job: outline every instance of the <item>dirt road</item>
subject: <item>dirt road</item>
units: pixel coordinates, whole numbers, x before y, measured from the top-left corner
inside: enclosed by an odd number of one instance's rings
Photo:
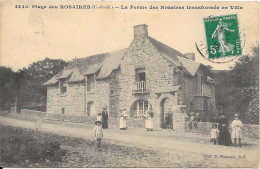
[[[121,131],[118,129],[108,129],[104,131],[104,142],[112,143],[118,145],[133,146],[145,149],[151,149],[157,151],[161,151],[166,152],[172,154],[169,156],[176,158],[172,160],[179,160],[175,157],[180,153],[183,153],[193,156],[188,159],[185,159],[186,162],[195,162],[192,160],[197,160],[207,162],[209,163],[211,167],[257,167],[259,159],[259,148],[258,143],[250,143],[254,146],[245,146],[241,148],[235,147],[229,147],[217,145],[212,145],[211,143],[204,141],[208,139],[204,136],[191,133],[181,133],[170,131],[158,131],[148,132],[144,130],[137,129],[130,129],[125,131]],[[50,132],[65,136],[80,137],[88,140],[93,139],[93,133],[92,128],[80,128],[43,123],[41,131],[44,132]],[[34,123],[30,121],[21,120],[13,119],[6,117],[0,116],[0,123],[8,125],[20,127],[25,128],[34,129]],[[183,161],[184,159],[178,159]]]

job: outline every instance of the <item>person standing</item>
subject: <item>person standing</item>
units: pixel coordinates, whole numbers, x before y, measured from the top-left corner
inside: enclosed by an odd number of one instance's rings
[[[215,144],[216,144],[219,132],[217,126],[217,124],[213,124],[212,126],[211,135],[211,141]]]
[[[195,116],[194,112],[191,112],[190,115],[189,124],[189,128],[192,130],[195,126]]]
[[[104,107],[102,113],[102,127],[103,129],[107,129],[108,127],[108,116],[107,107]]]
[[[243,123],[239,120],[239,115],[237,114],[235,114],[234,117],[235,118],[231,124],[232,132],[232,138],[234,141],[234,145],[236,148],[237,139],[239,142],[239,146],[241,147],[242,130]]]
[[[127,114],[126,109],[123,109],[122,114],[121,112],[120,123],[120,129],[122,130],[126,130],[127,129],[126,118],[127,118]]]
[[[148,131],[152,131],[154,127],[153,122],[154,113],[152,112],[152,108],[150,108],[150,110],[146,112],[146,123],[145,127],[147,130]]]
[[[218,130],[219,128],[219,135],[218,142],[221,146],[222,145],[228,146],[232,144],[231,138],[230,134],[228,130],[229,123],[227,117],[226,119],[225,114],[221,114],[219,121]]]
[[[101,125],[101,121],[97,120],[95,122],[94,132],[94,136],[97,143],[97,147],[100,151],[101,147],[101,143],[103,135],[103,133]]]

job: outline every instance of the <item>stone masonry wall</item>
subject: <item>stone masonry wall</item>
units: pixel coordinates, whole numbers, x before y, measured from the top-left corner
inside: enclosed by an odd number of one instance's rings
[[[184,98],[183,102],[186,106],[187,113],[189,114],[191,111],[191,102],[193,105],[193,111],[200,113],[200,118],[204,121],[210,121],[213,117],[216,112],[215,95],[214,91],[211,97],[200,96],[196,96],[198,95],[196,91],[197,91],[197,82],[195,77],[193,77],[183,74],[181,84],[184,96]],[[211,109],[209,110],[204,110],[203,107],[204,101],[205,99],[208,103],[208,107]],[[197,71],[202,75],[205,73],[200,69]]]
[[[151,104],[154,110],[156,110],[156,101],[157,97],[155,93],[163,89],[169,88],[173,86],[174,79],[173,72],[175,65],[158,52],[156,48],[152,45],[147,37],[141,37],[137,40],[133,40],[126,53],[122,61],[121,68],[121,72],[118,77],[120,82],[119,85],[121,90],[119,98],[119,106],[121,109],[126,108],[128,112],[131,111],[132,106],[135,101],[145,99]],[[138,67],[144,67],[146,76],[147,87],[150,92],[147,94],[137,94],[133,95],[132,91],[135,78],[135,69]],[[155,114],[155,121],[159,121],[156,118],[160,118],[159,112],[154,112]]]
[[[107,106],[109,115],[110,115],[111,110],[110,112],[109,108],[110,110],[109,101],[109,79],[104,79],[106,80],[96,80],[95,82],[95,86],[91,91],[87,91],[86,94],[86,110],[88,109],[87,104],[89,102],[93,102],[95,106],[96,111],[96,115],[97,113],[101,113],[103,109],[103,107]]]
[[[83,115],[85,114],[84,89],[85,88],[84,83],[74,83],[68,85],[67,92],[62,94],[60,94],[60,90],[58,86],[59,85],[52,86],[48,86],[47,91],[47,113],[57,114],[61,114],[62,112],[62,108],[65,108],[65,114],[78,115]]]

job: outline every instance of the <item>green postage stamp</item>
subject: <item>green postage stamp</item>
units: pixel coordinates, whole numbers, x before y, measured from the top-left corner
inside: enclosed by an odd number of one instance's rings
[[[237,16],[238,15],[234,14],[233,15],[229,15],[213,17],[204,18],[205,31],[208,51],[208,55],[209,59],[222,58],[228,56],[234,56],[241,55],[242,53],[240,38],[239,34],[238,21]]]

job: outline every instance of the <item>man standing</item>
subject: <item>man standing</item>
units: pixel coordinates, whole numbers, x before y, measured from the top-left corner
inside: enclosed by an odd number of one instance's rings
[[[107,108],[106,105],[103,109],[102,114],[102,127],[103,129],[107,129],[108,127],[108,115]]]

